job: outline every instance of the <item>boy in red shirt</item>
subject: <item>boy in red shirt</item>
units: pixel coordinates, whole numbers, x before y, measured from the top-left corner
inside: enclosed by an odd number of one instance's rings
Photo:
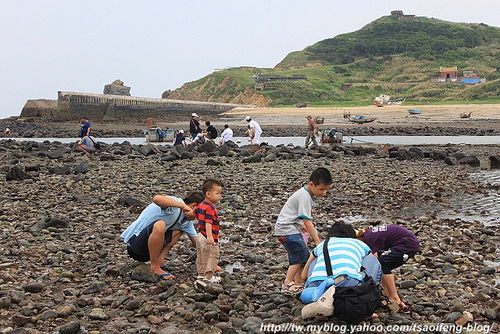
[[[198,205],[195,210],[198,220],[198,228],[199,232],[196,240],[197,254],[196,265],[199,279],[207,280],[213,283],[219,283],[222,278],[213,274],[217,270],[219,259],[219,245],[218,245],[220,226],[220,221],[215,204],[221,200],[222,183],[214,179],[208,179],[203,183],[202,191],[205,197],[204,201]]]

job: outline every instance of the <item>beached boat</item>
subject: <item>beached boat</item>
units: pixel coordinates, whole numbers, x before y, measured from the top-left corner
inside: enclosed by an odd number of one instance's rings
[[[366,123],[372,122],[376,120],[378,118],[373,117],[357,116],[354,117],[349,119],[350,122],[355,123],[361,124]]]
[[[421,114],[422,112],[422,110],[414,109],[408,109],[408,112],[411,114]]]
[[[147,142],[173,142],[175,138],[176,133],[174,129],[162,129],[158,127],[153,127],[143,131],[145,135],[145,138]]]
[[[381,94],[373,100],[372,104],[378,107],[382,107],[385,105],[401,105],[404,101],[405,103],[405,98],[403,98],[391,99],[391,96],[383,94]]]

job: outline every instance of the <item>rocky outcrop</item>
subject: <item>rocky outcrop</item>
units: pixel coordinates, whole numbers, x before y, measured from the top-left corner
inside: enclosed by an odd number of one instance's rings
[[[130,87],[124,85],[124,82],[118,79],[113,82],[113,83],[105,85],[103,92],[103,94],[116,95],[131,96],[130,91]]]

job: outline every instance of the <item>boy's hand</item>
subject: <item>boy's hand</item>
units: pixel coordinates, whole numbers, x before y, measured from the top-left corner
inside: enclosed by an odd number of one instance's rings
[[[207,244],[212,245],[216,244],[215,243],[215,242],[212,236],[208,236],[210,237],[207,237]]]
[[[186,205],[186,206],[182,208],[183,212],[184,212],[184,216],[189,219],[197,218],[196,217],[196,215],[193,209],[190,207]]]

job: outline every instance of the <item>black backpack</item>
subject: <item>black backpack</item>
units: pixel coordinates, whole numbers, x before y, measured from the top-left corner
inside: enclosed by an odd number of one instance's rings
[[[367,274],[364,267],[361,267],[361,271],[366,273],[361,285],[349,287],[336,287],[334,298],[334,313],[335,317],[352,324],[358,324],[373,314],[376,309],[381,306],[382,296],[380,286],[374,281],[372,277]],[[323,252],[328,277],[333,275],[331,263],[328,251],[328,243],[329,239],[328,238],[324,241]]]

